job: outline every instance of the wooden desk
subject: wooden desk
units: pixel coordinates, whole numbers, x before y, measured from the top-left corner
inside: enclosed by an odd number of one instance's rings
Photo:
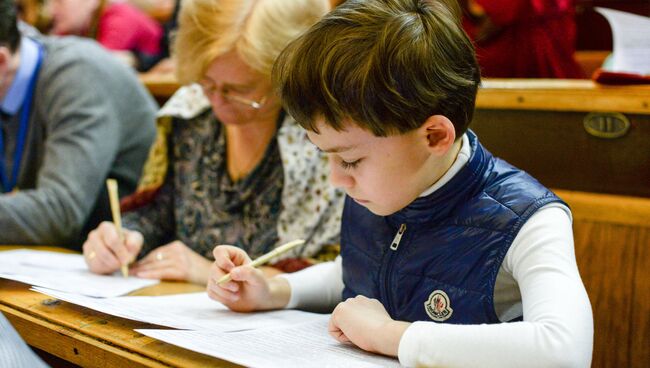
[[[132,330],[138,328],[161,328],[154,325],[132,321],[98,312],[72,304],[55,300],[40,293],[29,291],[29,286],[0,278],[0,310],[30,345],[78,365],[86,367],[114,367],[118,368],[135,367],[239,367],[234,364],[177,347],[142,335]],[[157,295],[201,291],[203,287],[182,283],[164,283],[137,291],[132,295]],[[0,250],[10,249],[0,245]]]
[[[589,295],[594,315],[595,334],[594,341],[593,367],[650,367],[650,275],[650,199],[560,190],[555,192],[571,206],[574,219],[575,251],[581,276]],[[130,367],[189,366],[234,366],[229,363],[176,347],[138,334],[132,329],[153,327],[146,324],[115,317],[64,302],[51,303],[52,299],[39,293],[29,291],[26,285],[0,279],[0,308],[29,344],[82,366]],[[202,287],[181,283],[164,283],[138,291],[137,295],[158,295],[202,290]]]
[[[173,74],[164,74],[151,72],[149,73],[143,73],[139,74],[139,79],[161,106],[174,94],[179,87],[178,82]]]

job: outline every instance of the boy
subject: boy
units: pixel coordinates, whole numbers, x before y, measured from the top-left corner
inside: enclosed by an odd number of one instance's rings
[[[589,302],[574,261],[570,211],[558,197],[525,173],[490,155],[468,129],[480,76],[472,47],[459,24],[456,2],[439,0],[361,0],[347,2],[332,12],[285,50],[276,64],[275,79],[287,109],[308,132],[311,141],[330,156],[331,182],[347,191],[341,235],[341,257],[335,262],[316,266],[294,274],[267,279],[249,265],[248,255],[230,246],[217,247],[207,293],[233,310],[246,311],[296,307],[323,311],[336,305],[330,321],[330,333],[341,342],[350,342],[366,350],[397,357],[405,366],[590,366],[593,325]],[[230,271],[233,281],[218,286],[215,280]]]

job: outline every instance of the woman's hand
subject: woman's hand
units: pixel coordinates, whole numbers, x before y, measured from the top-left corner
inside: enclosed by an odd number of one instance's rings
[[[102,222],[96,229],[90,232],[87,239],[82,246],[84,257],[90,271],[99,274],[110,274],[120,269],[122,265],[127,265],[136,258],[143,244],[143,236],[139,232],[123,229],[124,241],[121,241],[116,226],[111,222]]]
[[[343,343],[351,342],[363,350],[390,356],[397,356],[400,340],[410,323],[393,320],[379,301],[362,296],[358,296],[339,303],[334,310],[330,319],[328,328],[331,336]]]
[[[191,249],[181,241],[175,241],[166,245],[158,247],[148,254],[131,269],[131,273],[143,278],[186,281],[198,284],[205,285],[208,277],[211,261],[203,257]]]

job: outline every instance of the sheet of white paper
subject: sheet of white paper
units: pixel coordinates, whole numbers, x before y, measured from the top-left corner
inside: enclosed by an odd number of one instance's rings
[[[180,329],[220,331],[236,331],[259,328],[264,328],[290,325],[312,320],[317,314],[294,310],[286,310],[252,313],[238,313],[228,310],[226,306],[210,299],[205,292],[162,296],[137,296],[100,299],[35,287],[33,290],[43,293],[52,297],[108,314],[143,322]]]
[[[650,75],[650,18],[638,15],[600,7],[596,7],[595,10],[602,14],[608,21],[612,29],[613,37],[613,61],[611,70],[617,72],[626,72],[644,75]]]
[[[87,268],[83,257],[78,254],[71,254],[55,252],[44,251],[24,249],[15,249],[17,250],[0,251],[0,265],[11,264],[17,265],[32,266],[47,269],[76,270],[86,270]],[[0,271],[4,271],[1,267]]]
[[[328,333],[327,326],[329,315],[322,315],[309,322],[282,328],[272,328],[226,333],[206,331],[170,330],[150,330],[142,329],[136,331],[150,337],[194,351],[250,367],[278,368],[339,367],[400,367],[399,362],[395,359],[368,353],[351,345],[338,343]]]
[[[0,251],[0,277],[51,289],[97,297],[111,297],[123,295],[146,286],[157,284],[159,280],[151,280],[132,277],[124,278],[117,272],[113,275],[99,275],[91,273],[87,268],[82,255],[76,254],[65,254],[54,252],[20,249],[22,250]]]

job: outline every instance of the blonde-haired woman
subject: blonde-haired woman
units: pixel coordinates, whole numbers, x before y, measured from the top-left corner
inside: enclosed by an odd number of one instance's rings
[[[186,87],[181,88],[159,112],[161,126],[171,131],[168,144],[157,143],[158,150],[167,151],[168,164],[157,168],[158,178],[165,177],[152,202],[124,216],[124,242],[120,240],[113,223],[104,223],[91,233],[84,245],[84,254],[90,269],[97,273],[112,273],[138,256],[143,257],[130,269],[133,275],[150,278],[183,280],[206,284],[214,246],[220,244],[235,244],[256,257],[284,242],[298,238],[307,239],[307,244],[290,256],[307,257],[314,255],[325,245],[338,242],[343,196],[327,184],[327,159],[308,141],[304,132],[282,109],[280,101],[272,89],[270,75],[274,59],[286,45],[328,11],[328,0],[183,0],[179,17],[179,27],[172,47],[177,61],[177,77]],[[146,190],[157,187],[160,181],[146,175],[141,187]],[[269,267],[266,272],[278,272]]]

